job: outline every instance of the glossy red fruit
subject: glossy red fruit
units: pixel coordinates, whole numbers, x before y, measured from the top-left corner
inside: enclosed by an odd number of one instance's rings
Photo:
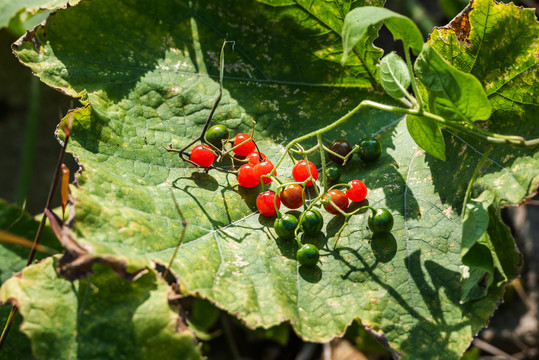
[[[301,160],[293,167],[292,171],[292,175],[296,182],[302,182],[309,178],[311,174],[315,181],[318,177],[318,173],[316,168],[314,164],[309,161],[308,164],[308,168],[305,160]],[[306,184],[306,186],[310,186],[314,184],[310,179]],[[309,174],[309,168],[310,170],[310,175]]]
[[[256,200],[256,205],[261,214],[268,217],[276,216],[277,211],[280,207],[281,203],[279,198],[274,191],[270,190],[259,194]],[[273,202],[275,198],[275,203]],[[275,207],[276,204],[277,210]]]
[[[212,165],[215,159],[215,155],[209,146],[205,145],[196,145],[191,151],[190,160],[196,164],[201,167],[207,167]]]
[[[234,146],[233,152],[239,156],[240,156],[244,157],[248,155],[256,149],[255,143],[252,141],[251,136],[250,136],[246,134],[239,134],[235,136],[233,148]],[[236,148],[237,145],[241,144],[242,142],[243,144],[239,146]],[[251,140],[244,143],[243,142],[247,140]]]
[[[249,164],[244,164],[239,168],[238,173],[237,179],[239,184],[244,187],[249,188],[256,187],[260,182],[260,177],[256,177],[254,174],[254,169],[253,165]]]
[[[366,197],[367,193],[367,189],[365,185],[362,181],[358,180],[351,180],[353,181],[349,182],[350,188],[347,189],[346,194],[349,199],[354,202],[358,202],[363,201]]]
[[[332,214],[337,215],[341,213],[335,208],[335,205],[343,211],[347,210],[349,202],[347,195],[342,191],[337,189],[333,189],[328,191],[328,193],[322,198],[325,203],[327,200],[327,204],[324,205],[325,210]],[[334,204],[329,201],[331,200]]]
[[[261,176],[264,175],[270,174],[274,168],[274,165],[268,160],[264,160],[254,165],[253,171],[254,175],[257,179],[261,179]],[[262,180],[264,184],[268,184],[272,182],[271,178],[265,177]],[[272,175],[276,175],[276,171],[275,173]]]
[[[258,151],[253,151],[247,155],[248,163],[254,165],[255,165],[259,162],[265,160],[267,160],[267,157],[262,153],[256,152]]]
[[[291,209],[296,209],[303,205],[303,200],[302,195],[303,187],[298,184],[292,184],[287,186],[281,191],[279,195],[283,204],[287,207]]]

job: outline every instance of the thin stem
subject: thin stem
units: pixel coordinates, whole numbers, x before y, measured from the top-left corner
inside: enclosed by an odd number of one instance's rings
[[[291,149],[291,151],[297,154],[306,155],[312,153],[320,148],[320,144],[318,144],[307,150],[299,150]]]
[[[322,173],[321,175],[323,179],[323,192],[326,193],[327,191],[327,180],[325,174],[326,169],[326,165],[325,156],[323,151],[320,151],[321,162],[322,168]],[[325,147],[322,143],[322,139],[321,134],[317,134],[316,137],[317,135],[318,146],[321,147]]]
[[[308,154],[304,154],[304,158],[305,164],[306,165],[309,176],[309,178],[305,181],[309,182],[310,181],[311,182],[317,196],[319,196],[319,191],[316,181],[312,175],[309,162],[307,155]],[[307,183],[304,185],[307,186]]]
[[[333,200],[331,197],[329,200],[329,202],[333,207],[336,210],[342,215],[346,217],[350,215],[344,211],[339,207],[337,205]]]
[[[405,42],[404,44],[404,50],[406,62],[409,74],[411,79],[412,87],[413,93],[414,91],[415,98],[413,101],[417,107],[417,110],[421,111],[422,109],[422,100],[414,73],[413,71],[412,64],[410,56],[410,50],[407,44]]]
[[[57,184],[58,184],[61,170],[61,166],[69,140],[72,126],[73,116],[73,112],[69,116],[69,123],[66,129],[64,126],[65,138],[64,143],[61,149],[58,159],[55,171],[49,191],[46,203],[44,209],[50,209],[51,203],[54,196]],[[35,256],[44,227],[45,226],[47,217],[45,211],[44,212],[37,230],[27,262],[26,266],[29,266],[32,262]],[[0,339],[0,351],[6,338],[15,316],[18,311],[16,306],[12,306],[12,307]]]
[[[303,245],[299,239],[298,235],[298,231],[300,227],[299,223],[300,225],[302,218],[300,215],[300,218],[298,222],[298,225],[295,230],[295,240],[298,246],[298,251]]]
[[[280,212],[278,207],[277,206],[277,202],[278,194],[276,191],[275,194],[273,198],[274,207],[276,212],[277,217],[279,220],[282,216],[282,214]]]
[[[476,167],[468,185],[463,202],[462,217],[464,219],[467,213],[467,209],[466,205],[469,200],[471,193],[472,186],[476,179],[478,175],[480,170],[483,166],[487,160],[492,148],[491,144],[489,146],[483,155],[483,156]]]
[[[322,128],[299,137],[291,141],[285,148],[285,153],[280,157],[275,166],[276,169],[282,162],[284,158],[293,146],[301,142],[317,135],[318,134],[322,134],[335,128],[343,123],[356,113],[363,107],[368,106],[367,102],[363,101],[349,112],[340,118],[336,121]]]
[[[494,144],[507,144],[519,146],[531,147],[539,145],[539,138],[528,140],[518,136],[504,135],[494,133],[481,129],[474,125],[467,127],[447,120],[435,114],[428,112],[411,113],[414,115],[424,116],[440,123],[448,127],[475,137],[481,138],[487,142]]]
[[[13,322],[18,311],[17,306],[13,305],[9,314],[5,325],[1,335],[0,338],[0,352],[6,339]]]
[[[355,145],[349,153],[348,152],[346,156],[343,156],[333,151],[329,148],[324,145],[322,145],[322,148],[327,152],[330,154],[335,156],[343,160],[342,164],[340,165],[344,166],[346,165],[349,158],[359,149],[359,145]]]
[[[336,241],[335,239],[334,249],[336,249],[339,241],[340,240],[340,236],[342,232],[348,223],[348,221],[351,215],[348,215],[348,213],[345,217],[345,221],[344,221],[342,226],[339,229],[335,235]]]
[[[407,114],[426,117],[442,124],[447,127],[482,139],[493,144],[507,144],[519,146],[533,147],[539,145],[539,138],[528,140],[524,140],[524,138],[517,136],[496,134],[479,128],[474,125],[469,125],[469,127],[447,120],[440,116],[423,110],[410,109],[402,108],[384,104],[377,103],[369,100],[364,100],[360,105],[362,104],[390,112]]]
[[[340,235],[344,228],[348,223],[350,217],[360,211],[367,209],[371,210],[374,214],[377,210],[370,206],[364,206],[357,209],[350,213],[345,213],[345,220],[343,224],[336,234],[336,236],[335,234],[336,240],[334,245],[334,249],[336,249],[339,241]]]
[[[222,96],[222,92],[224,73],[224,53],[225,47],[228,41],[224,41],[221,49],[220,56],[220,73],[219,84],[218,95],[213,105],[207,120],[204,126],[201,134],[199,140],[200,138],[201,143],[205,144],[204,136],[208,128],[212,118],[220,101]],[[234,42],[231,43],[234,44]]]
[[[45,207],[44,209],[49,209],[52,202],[59,179],[61,170],[61,166],[66,150],[67,146],[70,136],[71,124],[70,124],[66,133],[63,146],[60,153],[57,163],[56,168],[49,191]],[[44,213],[40,222],[34,241],[31,251],[28,258],[26,266],[30,265],[34,258],[40,239],[42,233],[47,220],[46,214]],[[72,122],[73,114],[70,115]]]

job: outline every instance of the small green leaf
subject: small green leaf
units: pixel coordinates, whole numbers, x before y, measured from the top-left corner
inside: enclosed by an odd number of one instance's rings
[[[485,296],[490,285],[492,284],[494,271],[493,259],[488,245],[489,241],[487,233],[487,229],[489,224],[489,216],[488,209],[494,200],[494,196],[491,191],[487,190],[478,197],[467,202],[463,219],[461,252],[462,262],[470,268],[469,277],[464,276],[463,290],[461,296],[461,302],[464,302],[477,299]]]
[[[367,6],[354,9],[347,14],[345,18],[343,30],[343,39],[344,53],[341,62],[345,63],[349,54],[365,35],[372,26],[379,25],[382,21],[397,40],[402,40],[405,47],[410,47],[417,56],[421,51],[423,40],[421,33],[413,21],[404,16],[387,9],[377,7]]]
[[[470,249],[483,235],[486,231],[488,226],[489,220],[488,207],[492,204],[494,197],[492,193],[487,190],[480,195],[479,198],[470,200],[466,205],[466,211],[463,219],[462,238],[461,254],[463,258]]]
[[[109,268],[102,265],[96,265],[93,269],[94,273],[90,278],[79,280],[73,283],[58,276],[56,270],[58,258],[53,257],[23,269],[21,276],[9,279],[0,289],[0,302],[15,301],[24,320],[20,329],[31,339],[33,352],[37,359],[72,359],[75,353],[77,358],[142,359],[202,359],[198,349],[194,344],[194,337],[188,330],[179,334],[176,329],[179,314],[170,308],[167,301],[168,287],[164,281],[157,281],[154,271],[149,271],[134,282],[123,280]],[[109,306],[114,303],[122,306]]]
[[[457,69],[445,61],[430,44],[425,44],[421,53],[417,59],[415,65],[416,74],[429,93],[429,107],[432,112],[443,116],[450,120],[463,121],[468,121],[487,120],[491,114],[491,106],[488,98],[480,83],[473,75],[467,74]]]
[[[520,257],[511,236],[511,232],[501,219],[500,210],[491,205],[487,207],[488,214],[485,214],[485,206],[494,200],[494,196],[488,189],[480,196],[481,200],[477,199],[470,207],[474,208],[474,214],[467,218],[468,224],[464,225],[469,236],[468,247],[471,239],[475,237],[478,241],[469,248],[462,258],[463,263],[469,267],[463,274],[463,282],[460,303],[482,298],[487,295],[488,289],[491,285],[502,286],[515,278],[518,274],[517,268],[520,263]],[[485,222],[489,223],[485,231]],[[471,222],[472,216],[477,221]],[[485,232],[479,235],[480,230]],[[477,229],[470,228],[475,225]]]
[[[511,231],[501,218],[500,209],[490,205],[489,210],[489,224],[487,229],[489,245],[494,262],[494,266],[497,270],[495,281],[497,286],[501,286],[501,285],[509,282],[518,276],[518,269],[517,269],[521,262],[520,256],[511,235]]]
[[[406,122],[407,128],[411,136],[416,143],[418,145],[430,154],[443,161],[445,161],[445,144],[443,135],[439,126],[432,120],[419,116],[407,115]]]
[[[483,267],[489,267],[489,259],[490,261],[490,267],[488,271],[478,267],[470,267],[464,266],[464,270],[462,276],[462,285],[460,299],[461,304],[474,300],[478,300],[485,297],[488,293],[488,289],[493,282],[492,275],[493,271],[492,260],[489,249],[484,246],[478,246],[473,249],[474,254],[474,258],[481,259],[484,255]]]
[[[382,58],[380,65],[380,73],[381,83],[387,94],[398,100],[404,98],[408,88],[410,85],[410,74],[406,64],[402,58],[393,52]]]

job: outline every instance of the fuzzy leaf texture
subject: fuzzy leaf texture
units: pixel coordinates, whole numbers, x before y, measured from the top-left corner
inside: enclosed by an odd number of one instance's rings
[[[286,321],[305,340],[323,342],[343,333],[354,317],[385,335],[391,346],[405,358],[429,359],[434,352],[444,359],[457,359],[493,312],[502,292],[503,276],[497,274],[485,297],[460,305],[463,270],[460,253],[462,200],[469,180],[484,148],[475,140],[446,132],[446,163],[427,154],[412,141],[402,117],[372,109],[361,110],[343,126],[326,135],[330,138],[347,138],[352,144],[367,136],[376,136],[385,148],[377,164],[365,167],[355,156],[343,171],[342,182],[361,178],[369,188],[368,199],[372,206],[389,208],[396,220],[391,236],[374,237],[366,227],[368,214],[356,214],[342,233],[337,249],[335,235],[343,221],[324,212],[323,235],[308,240],[320,247],[321,262],[312,270],[297,266],[295,244],[278,239],[272,229],[273,220],[261,217],[253,203],[260,189],[241,189],[234,176],[212,171],[205,175],[163,149],[169,142],[177,149],[199,134],[218,93],[219,53],[225,33],[236,45],[226,51],[223,97],[211,124],[226,124],[232,134],[249,131],[256,120],[255,140],[270,160],[276,160],[289,140],[337,120],[364,99],[394,104],[394,99],[370,92],[372,76],[354,78],[354,73],[365,74],[364,53],[376,62],[373,52],[352,52],[344,69],[326,55],[341,47],[339,33],[326,26],[330,12],[307,11],[301,2],[280,2],[281,6],[239,1],[227,5],[203,0],[190,5],[166,0],[156,5],[141,0],[110,2],[95,0],[55,13],[44,27],[18,42],[14,51],[46,84],[78,97],[88,106],[76,110],[70,150],[85,168],[78,178],[80,187],[72,189],[76,202],[75,240],[89,251],[89,256],[113,258],[130,272],[156,262],[168,264],[183,228],[170,194],[171,189],[188,221],[186,237],[172,268],[186,294],[204,297],[242,320],[248,327],[270,327]],[[536,159],[530,150],[520,150],[509,160],[495,152],[479,177],[481,185],[494,188],[495,195],[517,203],[529,195],[537,183]],[[499,231],[487,231],[494,247],[513,242],[495,212],[488,223]],[[498,261],[506,268],[516,267],[514,248]],[[286,160],[277,172],[282,180],[291,179],[291,162]],[[499,116],[514,127],[520,122],[509,114]],[[498,187],[498,181],[513,183],[515,187]],[[331,3],[314,1],[318,10]],[[526,127],[522,130],[532,134],[538,128]],[[310,159],[320,165],[319,156]]]

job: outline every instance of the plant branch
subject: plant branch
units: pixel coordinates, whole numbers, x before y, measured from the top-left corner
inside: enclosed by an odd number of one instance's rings
[[[478,175],[480,170],[483,166],[487,160],[490,153],[492,149],[492,145],[489,145],[476,167],[468,185],[467,188],[463,202],[462,217],[464,219],[467,212],[466,209],[467,209],[466,205],[469,200],[471,193],[472,186],[476,179]]]
[[[411,80],[412,85],[412,89],[416,98],[414,100],[418,110],[421,111],[422,107],[422,100],[417,83],[413,70],[413,69],[410,56],[410,50],[406,43],[405,45],[404,43],[404,48],[405,58],[408,70]]]
[[[68,126],[66,128],[64,124],[65,139],[59,155],[55,171],[49,191],[44,210],[50,209],[51,204],[55,193],[56,187],[59,181],[61,167],[66,150],[69,141],[72,125],[74,114],[70,113]],[[44,212],[37,231],[32,246],[26,265],[29,266],[32,262],[35,256],[43,230],[45,226],[47,218],[45,211]],[[0,351],[6,339],[12,324],[18,311],[17,307],[13,304],[0,339]]]

